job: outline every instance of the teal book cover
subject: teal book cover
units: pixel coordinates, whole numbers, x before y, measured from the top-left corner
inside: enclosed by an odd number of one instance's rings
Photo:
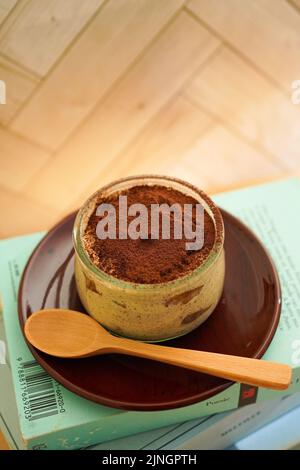
[[[230,410],[238,407],[242,390],[240,384],[235,384],[219,394],[203,402],[174,410],[147,412],[122,411],[102,406],[84,399],[67,390],[47,375],[34,360],[24,340],[19,326],[17,312],[17,299],[18,285],[25,265],[32,251],[43,235],[43,233],[1,241],[0,246],[0,289],[7,343],[18,409],[21,431],[26,448],[55,449],[74,449],[128,435]],[[258,388],[256,395],[256,402],[277,398],[300,390],[300,314],[299,303],[300,255],[298,247],[297,224],[294,214],[300,212],[300,183],[296,178],[218,195],[213,199],[221,206],[244,221],[261,239],[271,254],[279,272],[283,295],[282,313],[279,326],[271,344],[263,358],[290,364],[293,368],[293,382],[287,391],[279,392]]]

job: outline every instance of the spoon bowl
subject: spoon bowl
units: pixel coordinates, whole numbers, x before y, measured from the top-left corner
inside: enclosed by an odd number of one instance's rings
[[[50,309],[36,312],[31,315],[26,322],[24,329],[25,335],[28,341],[36,348],[50,355],[66,358],[72,358],[87,357],[94,354],[97,346],[97,354],[101,354],[103,348],[103,353],[109,353],[114,339],[114,337],[97,322],[91,317],[76,311],[59,309]]]

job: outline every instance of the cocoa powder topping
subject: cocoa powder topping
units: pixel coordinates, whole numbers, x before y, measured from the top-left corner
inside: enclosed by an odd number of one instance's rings
[[[150,212],[151,204],[166,204],[171,205],[177,202],[183,208],[183,204],[193,204],[193,226],[196,227],[196,214],[194,208],[197,201],[191,197],[171,188],[157,185],[151,186],[144,185],[134,187],[107,197],[98,198],[94,211],[88,220],[83,238],[83,243],[86,251],[95,266],[106,273],[123,280],[136,283],[149,284],[160,283],[170,281],[186,275],[204,262],[213,247],[215,239],[215,229],[213,221],[206,211],[204,215],[204,246],[199,250],[186,251],[186,242],[192,240],[187,240],[184,235],[182,239],[174,239],[174,224],[171,216],[171,239],[162,239],[161,232],[158,239],[150,239],[150,227],[148,239],[119,239],[119,195],[126,195],[128,207],[133,204],[138,203],[144,204]],[[96,216],[96,208],[102,203],[110,203],[116,208],[117,232],[116,239],[99,239],[96,232],[97,225],[102,216]],[[128,224],[136,217],[128,217]]]

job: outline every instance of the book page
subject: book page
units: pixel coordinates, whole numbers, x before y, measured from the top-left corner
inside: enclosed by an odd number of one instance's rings
[[[300,252],[299,248],[300,214],[300,179],[290,179],[216,195],[214,199],[217,204],[242,220],[257,235],[272,257],[279,275],[282,291],[282,308],[279,326],[274,338],[264,358],[286,362],[296,365],[300,364]]]

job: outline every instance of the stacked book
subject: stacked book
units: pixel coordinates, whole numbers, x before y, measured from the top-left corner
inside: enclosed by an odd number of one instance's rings
[[[106,407],[86,400],[67,390],[50,377],[33,358],[23,338],[18,321],[17,308],[18,285],[25,265],[33,249],[42,237],[42,233],[0,241],[0,288],[1,300],[0,343],[0,427],[11,447],[21,449],[74,449],[92,447],[102,449],[225,449],[235,444],[235,448],[255,448],[261,446],[283,448],[297,445],[297,432],[291,423],[300,414],[300,363],[300,256],[296,214],[300,213],[300,181],[296,179],[282,181],[222,194],[214,198],[217,204],[242,219],[258,236],[269,250],[278,269],[283,293],[282,313],[279,327],[263,359],[287,363],[293,367],[293,380],[289,389],[281,392],[258,388],[249,400],[245,399],[245,389],[237,383],[206,401],[174,410],[147,412],[123,411]],[[276,434],[275,429],[279,429],[277,442],[263,441],[264,428],[267,424],[268,436]],[[293,434],[292,439],[281,431],[285,425]],[[270,435],[270,425],[273,430]]]

